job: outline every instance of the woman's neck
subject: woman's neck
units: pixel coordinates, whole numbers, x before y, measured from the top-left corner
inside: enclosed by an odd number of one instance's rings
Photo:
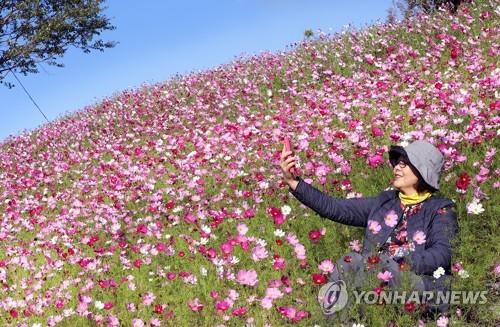
[[[418,193],[416,189],[412,188],[402,188],[398,190],[404,195],[407,196],[417,195]]]

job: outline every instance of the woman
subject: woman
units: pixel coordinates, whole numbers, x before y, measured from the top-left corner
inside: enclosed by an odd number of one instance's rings
[[[399,146],[390,146],[389,159],[393,169],[395,190],[384,191],[373,197],[342,199],[332,197],[322,192],[290,173],[290,168],[294,167],[296,160],[291,151],[287,151],[283,148],[280,165],[290,192],[301,202],[321,216],[343,224],[364,227],[365,233],[362,251],[350,253],[337,261],[335,268],[330,277],[330,282],[351,277],[356,288],[360,286],[364,276],[363,268],[368,258],[376,262],[380,259],[382,269],[390,271],[393,277],[388,285],[398,285],[402,268],[406,266],[411,270],[411,279],[414,290],[425,291],[444,292],[448,290],[451,272],[452,240],[458,231],[457,218],[454,203],[450,200],[433,194],[440,188],[438,182],[444,159],[439,150],[427,141],[416,141],[403,148]],[[432,312],[444,312],[448,310],[448,300],[435,301],[431,299],[428,304]],[[438,276],[441,271],[440,267],[444,268],[444,276]]]

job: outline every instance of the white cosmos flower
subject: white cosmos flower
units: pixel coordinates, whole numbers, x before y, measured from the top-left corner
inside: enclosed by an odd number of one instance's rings
[[[482,205],[477,198],[474,198],[467,206],[467,211],[469,214],[473,214],[477,215],[482,213],[483,211],[484,213],[484,209]]]
[[[281,207],[281,210],[282,212],[285,216],[290,214],[291,212],[291,207],[287,205],[283,205],[285,206]]]
[[[201,228],[202,231],[208,234],[212,233],[211,232],[211,228],[210,227],[206,225],[202,225]]]
[[[445,271],[443,267],[438,267],[433,273],[434,278],[437,279],[444,275],[445,273]]]
[[[463,269],[462,269],[458,271],[458,275],[462,278],[464,278],[464,279],[469,277],[469,275],[467,271]]]
[[[261,189],[267,189],[269,187],[269,183],[265,181],[260,181],[262,182],[258,182],[260,183],[258,184]]]
[[[94,304],[96,308],[100,310],[104,308],[104,303],[101,303],[103,302],[97,300]]]
[[[238,257],[234,256],[233,255],[230,261],[231,264],[236,264],[241,261],[240,260]]]
[[[284,237],[286,234],[283,230],[279,229],[277,229],[274,231],[274,235],[278,237]]]
[[[268,244],[267,243],[264,239],[260,239],[260,238],[256,240],[255,243],[263,247],[264,247]]]

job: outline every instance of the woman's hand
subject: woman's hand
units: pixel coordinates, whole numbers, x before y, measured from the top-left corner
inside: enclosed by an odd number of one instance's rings
[[[280,159],[280,166],[282,170],[284,179],[287,184],[288,184],[294,191],[296,187],[298,183],[298,182],[294,177],[290,171],[291,168],[296,166],[296,159],[292,151],[287,151],[285,150],[285,146],[283,144],[283,148],[282,153]]]

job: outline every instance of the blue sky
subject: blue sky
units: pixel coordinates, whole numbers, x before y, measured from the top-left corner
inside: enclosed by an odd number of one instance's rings
[[[322,1],[308,0],[219,0],[215,1],[108,0],[106,13],[117,30],[104,33],[103,38],[120,42],[116,47],[104,51],[85,54],[81,50],[70,49],[60,61],[66,66],[62,68],[45,65],[40,66],[40,73],[26,76],[17,75],[50,120],[54,119],[96,103],[123,90],[167,80],[176,74],[183,74],[202,69],[208,69],[230,61],[240,55],[258,54],[262,51],[274,51],[285,50],[288,45],[302,40],[305,29],[321,30],[327,33],[339,32],[348,23],[359,27],[385,20],[388,8],[392,6],[392,0],[328,0]],[[17,85],[10,90],[0,84],[0,142],[10,135],[17,135],[25,131],[37,128],[46,121],[11,75],[7,80]]]

